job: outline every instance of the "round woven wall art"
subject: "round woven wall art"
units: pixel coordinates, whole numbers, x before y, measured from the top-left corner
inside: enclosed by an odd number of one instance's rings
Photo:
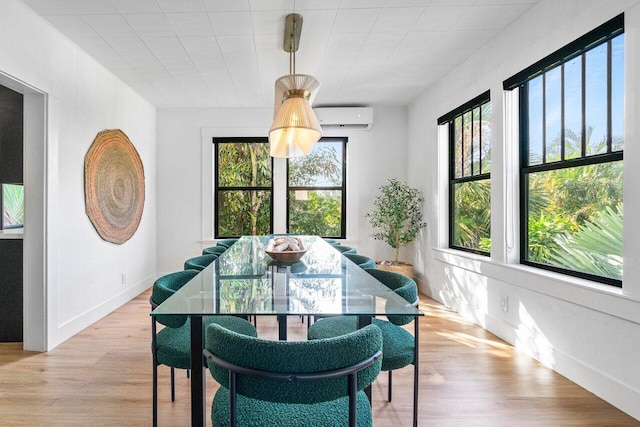
[[[130,239],[135,233],[139,225],[143,211],[145,195],[144,170],[142,162],[137,151],[127,136],[120,130],[108,130],[98,133],[85,157],[85,198],[86,212],[91,221],[101,238],[112,243],[121,244]]]

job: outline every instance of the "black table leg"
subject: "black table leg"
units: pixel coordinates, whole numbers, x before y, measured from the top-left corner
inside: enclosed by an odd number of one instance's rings
[[[287,339],[287,316],[285,315],[279,315],[277,316],[278,324],[279,340],[284,341],[288,340]]]
[[[192,372],[191,379],[191,425],[197,427],[205,427],[206,407],[204,400],[206,395],[206,386],[203,353],[204,348],[203,337],[203,324],[204,318],[200,315],[192,315],[191,318],[191,368]]]

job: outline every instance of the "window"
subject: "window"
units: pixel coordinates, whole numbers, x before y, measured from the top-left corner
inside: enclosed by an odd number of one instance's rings
[[[623,99],[624,89],[624,51],[623,16],[620,15],[505,82],[505,89],[519,89],[520,109],[520,165],[521,259],[522,263],[621,287],[622,271],[622,236],[624,117]]]
[[[449,202],[449,247],[481,254],[488,255],[491,247],[490,227],[491,221],[490,207],[491,185],[490,179],[491,163],[491,110],[490,93],[488,91],[438,119],[438,125],[447,125],[449,137]]]
[[[0,187],[0,205],[2,209],[2,216],[0,219],[0,229],[22,228],[24,224],[24,188],[22,184],[2,184]]]
[[[294,234],[311,234],[326,237],[345,238],[346,198],[346,148],[347,138],[322,138],[314,147],[308,156],[288,159],[287,216],[287,232]]]
[[[267,138],[214,138],[215,184],[215,238],[236,237],[243,235],[262,235],[271,233],[273,228],[272,172],[273,164],[272,159],[269,155],[269,147]]]

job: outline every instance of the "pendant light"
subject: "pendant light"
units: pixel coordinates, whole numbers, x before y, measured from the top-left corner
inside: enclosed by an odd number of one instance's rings
[[[306,156],[322,135],[322,130],[311,106],[320,84],[313,76],[295,73],[295,53],[298,48],[302,24],[302,16],[298,14],[291,14],[286,17],[284,41],[284,51],[290,54],[290,73],[277,79],[275,85],[274,121],[269,132],[270,153],[271,157],[280,157],[285,158]]]

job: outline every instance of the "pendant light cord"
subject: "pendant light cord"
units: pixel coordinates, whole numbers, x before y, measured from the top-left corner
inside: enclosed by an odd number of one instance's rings
[[[295,74],[295,53],[298,47],[296,45],[295,35],[296,31],[297,21],[294,19],[292,31],[290,35],[291,39],[290,50],[290,74]]]

